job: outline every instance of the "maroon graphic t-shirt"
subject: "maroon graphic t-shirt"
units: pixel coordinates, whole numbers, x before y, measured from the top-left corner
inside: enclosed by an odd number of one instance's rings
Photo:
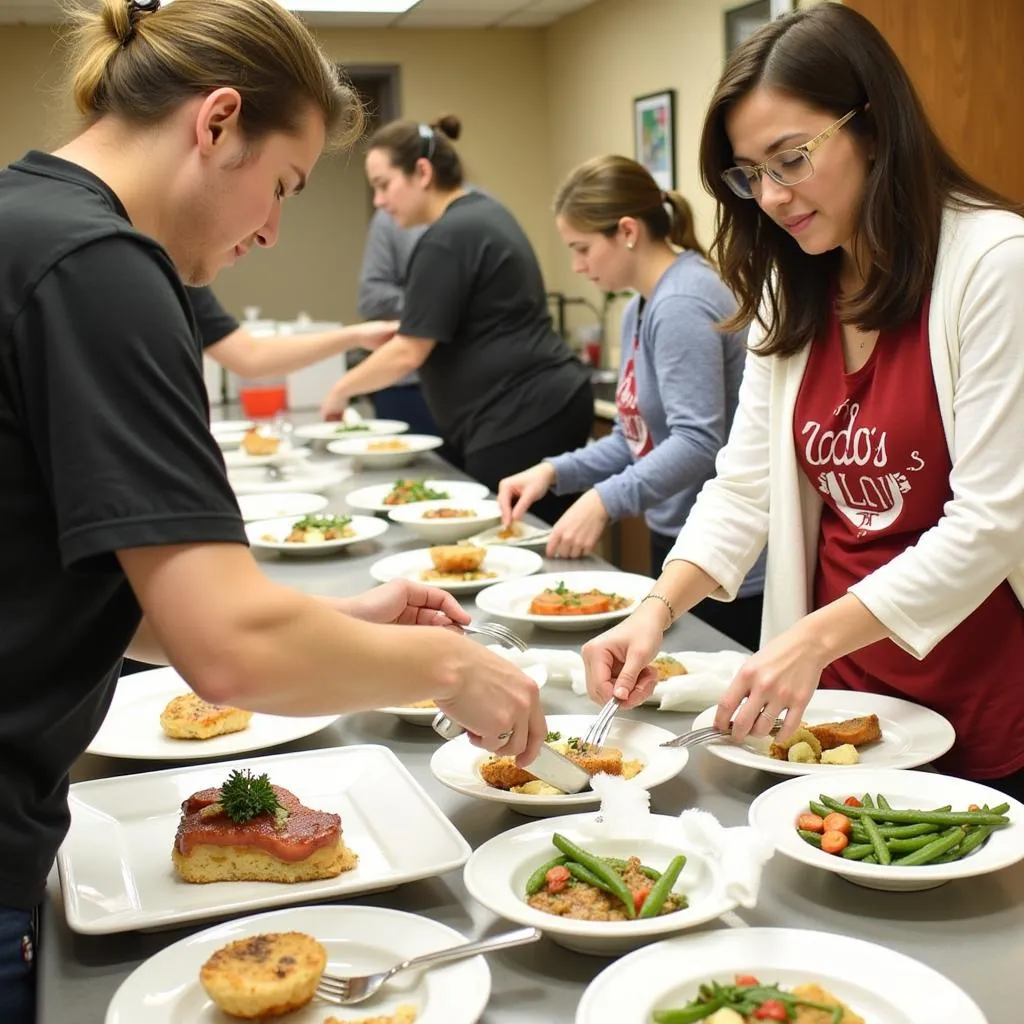
[[[941,518],[945,503],[952,499],[951,463],[930,365],[926,302],[919,318],[898,329],[882,332],[867,363],[855,372],[846,372],[839,321],[833,313],[826,334],[813,343],[796,404],[793,430],[799,464],[824,500],[814,584],[814,607],[821,607],[845,595],[848,588],[910,547]],[[1004,776],[1024,767],[1024,687],[1017,682],[1024,659],[1024,611],[1006,581],[921,661],[889,640],[880,641],[835,661],[824,671],[821,686],[900,696],[937,710],[953,723],[958,738],[951,752],[937,763],[943,770],[981,779]],[[893,743],[909,742],[909,737],[891,735]]]

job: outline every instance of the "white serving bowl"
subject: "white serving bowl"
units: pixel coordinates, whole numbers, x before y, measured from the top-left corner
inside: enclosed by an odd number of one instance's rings
[[[326,448],[329,453],[357,458],[366,468],[396,468],[410,464],[425,452],[441,447],[443,439],[438,436],[410,434],[347,438],[328,442]],[[371,450],[369,446],[388,441],[400,442],[405,446],[400,450],[387,450],[379,451]]]
[[[388,529],[388,523],[376,517],[352,516],[350,525],[354,532],[352,536],[315,543],[293,543],[285,540],[297,519],[292,517],[251,522],[244,525],[251,548],[273,551],[283,555],[313,557],[335,553],[351,545],[377,537]]]
[[[302,516],[322,511],[329,502],[324,495],[308,492],[285,492],[277,494],[255,494],[238,496],[238,502],[243,518],[246,522]]]
[[[406,579],[427,584],[455,594],[471,593],[506,580],[526,576],[539,571],[543,564],[543,559],[535,552],[513,548],[488,550],[480,570],[495,573],[493,577],[469,580],[451,579],[422,579],[422,573],[434,569],[430,553],[430,548],[397,553],[384,558],[372,565],[369,570],[372,577],[379,582],[388,582],[394,579]]]
[[[481,592],[477,600],[478,607],[481,611],[513,623],[533,625],[556,631],[581,631],[602,629],[627,616],[635,610],[640,600],[653,588],[655,581],[648,576],[609,570],[575,570],[566,572],[548,573],[498,584]],[[555,588],[562,583],[573,592],[597,589],[629,598],[630,603],[621,609],[592,615],[537,615],[529,612],[532,599],[545,589]]]
[[[491,755],[471,744],[467,735],[463,734],[439,747],[431,759],[431,771],[440,782],[460,793],[487,801],[504,804],[525,815],[539,817],[558,815],[599,804],[600,798],[591,788],[575,794],[542,795],[517,793],[498,789],[485,784],[479,773],[480,765]],[[605,745],[621,749],[625,760],[640,759],[645,766],[629,783],[644,789],[650,789],[676,776],[687,763],[689,752],[684,748],[664,748],[659,745],[674,735],[667,730],[620,714],[613,720]],[[548,730],[560,732],[563,738],[585,735],[594,722],[595,715],[548,715],[547,720]]]
[[[362,419],[355,423],[347,424],[335,421],[306,424],[295,428],[294,435],[304,439],[323,442],[338,440],[357,439],[380,436],[392,436],[406,433],[409,429],[409,424],[403,421],[388,419]]]
[[[894,891],[914,891],[932,888],[953,880],[997,871],[1024,859],[1024,804],[982,784],[932,772],[840,767],[827,774],[797,777],[776,785],[755,799],[749,809],[749,823],[774,844],[778,852],[813,868],[827,871],[867,888]],[[866,864],[823,852],[800,838],[795,825],[798,815],[808,810],[808,801],[818,801],[822,793],[841,802],[849,795],[883,794],[894,809],[928,809],[951,804],[954,811],[964,811],[972,804],[995,806],[1008,802],[1011,824],[993,832],[983,846],[959,861],[911,866]]]
[[[493,912],[514,922],[539,928],[559,944],[580,953],[614,956],[719,917],[736,906],[736,900],[727,894],[719,861],[683,844],[679,818],[651,814],[642,825],[642,835],[613,837],[602,834],[593,814],[578,814],[535,821],[502,833],[480,846],[472,855],[464,868],[464,880],[470,895]],[[550,839],[556,831],[594,855],[620,857],[639,856],[643,864],[662,871],[677,854],[685,854],[687,859],[674,889],[688,895],[689,907],[652,919],[603,922],[582,921],[549,914],[529,906],[525,901],[525,883],[536,868],[560,854]]]
[[[501,513],[497,502],[493,500],[479,500],[462,502],[446,499],[392,507],[388,514],[392,521],[403,525],[432,544],[453,544],[501,521]],[[456,508],[474,512],[474,516],[445,519],[424,518],[425,513],[443,508]]]
[[[348,492],[345,496],[346,502],[352,507],[361,511],[388,513],[395,508],[412,506],[423,502],[408,502],[400,505],[386,504],[384,499],[393,491],[397,480],[391,483],[371,485]],[[436,492],[444,493],[449,496],[444,500],[456,506],[486,498],[489,490],[485,485],[471,481],[427,479],[422,481],[426,486]]]

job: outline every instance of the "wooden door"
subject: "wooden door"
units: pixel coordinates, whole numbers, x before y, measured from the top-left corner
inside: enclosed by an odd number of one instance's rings
[[[941,138],[961,163],[979,180],[1019,202],[1024,202],[1024,122],[1018,109],[1024,93],[1024,60],[1019,49],[1024,39],[1024,0],[845,0],[847,5],[870,19],[887,39],[907,69]]]

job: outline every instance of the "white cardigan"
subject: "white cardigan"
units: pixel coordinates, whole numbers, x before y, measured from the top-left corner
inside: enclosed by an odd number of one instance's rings
[[[921,659],[1007,578],[1024,605],[1024,218],[1005,211],[949,209],[944,213],[928,323],[931,363],[952,465],[950,481],[953,496],[938,522],[914,545],[849,589],[886,627],[895,642]],[[782,633],[810,611],[822,501],[798,464],[793,433],[795,405],[810,348],[788,358],[748,355],[736,417],[726,446],[719,452],[716,477],[705,485],[667,560],[681,558],[697,564],[720,583],[717,598],[730,601],[769,537],[762,644]],[[756,322],[750,330],[750,346],[757,346],[763,333]]]

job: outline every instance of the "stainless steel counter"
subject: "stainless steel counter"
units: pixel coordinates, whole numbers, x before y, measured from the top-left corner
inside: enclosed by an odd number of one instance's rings
[[[758,907],[707,927],[773,926],[807,928],[857,936],[906,953],[941,971],[964,988],[987,1013],[990,1024],[1018,1024],[1024,1017],[1013,987],[1024,966],[1024,865],[920,893],[883,893],[856,887],[828,873],[812,871],[777,855],[766,868]],[[140,962],[167,945],[204,927],[206,923],[172,931],[93,937],[74,935],[65,924],[55,872],[51,876],[42,930],[40,1024],[99,1024],[117,987]],[[482,1020],[488,1024],[525,1024],[542,1021],[570,1024],[583,989],[609,960],[572,953],[546,939],[535,945],[490,956],[493,992]],[[474,848],[491,837],[528,820],[499,805],[475,801],[446,789],[430,774],[429,759],[438,742],[431,730],[399,722],[390,715],[368,712],[342,717],[332,728],[272,752],[375,742],[393,749]],[[653,791],[652,810],[672,814],[692,805],[711,811],[726,825],[744,824],[750,800],[779,779],[728,764],[699,749],[679,776]],[[259,556],[267,574],[276,580],[308,592],[345,596],[372,586],[367,567],[385,554],[424,546],[422,541],[395,524],[379,540],[350,547],[345,554],[313,560]],[[501,922],[468,896],[459,871],[354,901],[425,914],[474,938],[501,928]],[[736,646],[703,623],[686,615],[666,637],[666,650],[717,649]],[[74,768],[73,781],[166,768],[166,763],[122,761],[85,755]],[[581,712],[592,706],[567,690],[548,686],[544,692],[544,705],[550,713]],[[344,491],[405,475],[381,471],[360,473],[334,490],[330,510],[345,511]],[[579,647],[586,635],[524,630],[525,639],[544,646]],[[678,732],[688,727],[693,716],[644,709],[632,714]],[[416,475],[450,477],[453,473],[431,457],[413,468]],[[598,559],[577,562],[552,561],[547,567],[554,570],[604,565]],[[957,1024],[953,1021],[914,1021],[918,1024]],[[468,611],[476,613],[473,599],[463,599]]]

